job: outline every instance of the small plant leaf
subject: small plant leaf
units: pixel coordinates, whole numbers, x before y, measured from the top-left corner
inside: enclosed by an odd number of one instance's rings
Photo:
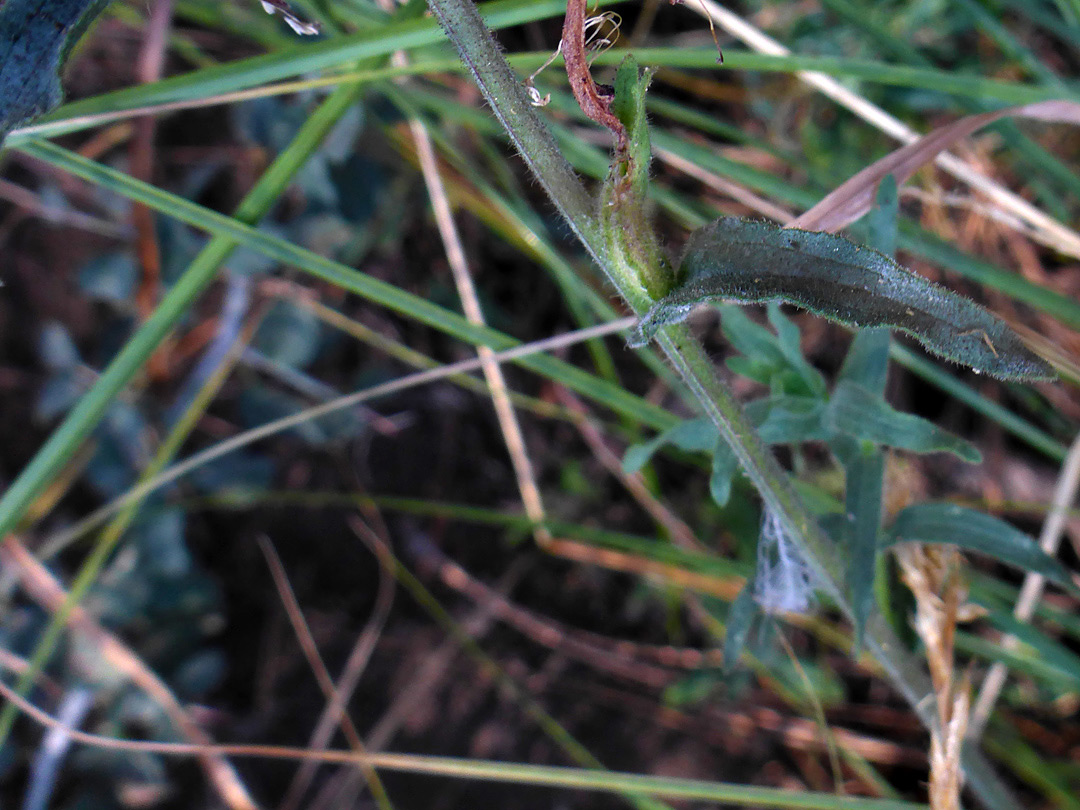
[[[725,217],[692,233],[679,270],[682,281],[676,290],[653,306],[639,324],[630,344],[646,344],[660,327],[683,320],[695,305],[709,301],[730,300],[747,303],[782,301],[808,309],[818,315],[854,327],[886,326],[908,332],[936,354],[999,378],[1021,380],[1046,379],[1053,375],[1048,366],[1025,347],[1017,335],[1002,321],[973,302],[901,267],[883,254],[832,234],[781,228],[773,224]]]
[[[839,376],[859,384],[880,397],[884,395],[887,380],[891,334],[886,327],[873,327],[859,330],[852,341]],[[867,222],[872,246],[888,257],[894,257],[897,236],[898,192],[895,178],[891,174],[885,176],[879,184],[874,208],[870,211]]]
[[[754,597],[755,591],[754,579],[749,579],[732,603],[728,613],[725,631],[723,667],[725,673],[730,673],[737,666],[755,620],[760,614],[760,610]]]
[[[946,543],[987,555],[1026,571],[1033,572],[1072,591],[1076,591],[1067,571],[1061,563],[1044,552],[1031,537],[998,518],[974,510],[951,504],[935,503],[923,503],[907,507],[900,512],[884,538],[885,546],[903,542]]]
[[[797,325],[783,314],[779,305],[774,302],[768,306],[768,318],[777,333],[777,344],[783,356],[789,365],[806,385],[809,393],[819,396],[824,396],[826,389],[824,378],[805,358],[802,352],[800,331]]]
[[[858,330],[849,348],[838,378],[860,385],[876,395],[881,396],[884,392],[887,380],[891,335],[889,330],[883,326]]]
[[[797,444],[807,441],[828,439],[830,430],[825,421],[826,405],[823,400],[815,397],[787,395],[771,395],[746,404],[747,415],[757,428],[762,441],[768,444]]]
[[[716,504],[722,507],[726,506],[730,499],[733,478],[738,469],[738,460],[725,442],[719,440],[715,447],[712,460],[712,468],[709,483],[710,494]]]
[[[48,111],[60,103],[62,95],[58,73],[71,46],[93,18],[107,4],[109,0],[5,0],[0,7],[0,142],[11,129]]]
[[[920,417],[895,410],[881,398],[862,386],[848,380],[841,380],[836,386],[828,405],[827,422],[834,430],[862,440],[919,453],[950,452],[968,463],[980,463],[981,455],[975,446]]]
[[[878,448],[871,448],[849,460],[845,465],[846,479],[846,515],[848,519],[848,549],[850,560],[847,571],[847,579],[851,597],[855,628],[855,651],[861,648],[864,629],[873,604],[877,553],[881,519],[881,505],[884,470],[884,456]]]
[[[649,441],[633,445],[625,453],[622,466],[624,473],[638,473],[657,451],[666,444],[671,444],[687,452],[707,452],[713,449],[719,439],[719,435],[714,425],[708,419],[700,418],[684,421],[662,432]]]
[[[879,182],[873,207],[868,214],[867,223],[870,235],[870,245],[888,257],[895,257],[898,232],[899,194],[896,178],[891,174],[887,174]]]

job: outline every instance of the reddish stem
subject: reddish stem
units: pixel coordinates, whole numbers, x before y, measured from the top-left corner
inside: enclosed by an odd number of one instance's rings
[[[588,118],[612,131],[616,138],[618,150],[626,149],[627,135],[624,125],[610,110],[610,97],[602,96],[591,75],[586,54],[585,39],[585,28],[588,0],[568,0],[562,36],[562,50],[571,90],[577,103]]]

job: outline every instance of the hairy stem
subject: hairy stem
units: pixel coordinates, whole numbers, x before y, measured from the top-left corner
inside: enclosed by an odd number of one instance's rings
[[[617,290],[640,315],[644,310],[639,281],[624,263],[608,261],[608,250],[596,216],[596,205],[572,171],[543,122],[531,106],[522,85],[481,20],[471,0],[427,0],[431,9],[444,27],[495,114],[531,170]],[[663,327],[658,336],[661,347],[733,451],[762,498],[800,542],[806,557],[818,575],[818,585],[850,619],[855,616],[842,590],[843,572],[842,556],[832,539],[823,533],[791,485],[786,474],[761,441],[701,347],[684,325]],[[871,618],[866,631],[867,645],[898,690],[928,726],[934,722],[930,684],[917,660],[910,656],[879,616]],[[1016,808],[1020,807],[977,749],[968,748],[965,764],[971,787],[987,808]],[[571,11],[579,6],[570,2]]]

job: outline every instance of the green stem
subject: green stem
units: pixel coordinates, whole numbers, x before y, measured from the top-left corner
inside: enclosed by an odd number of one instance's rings
[[[506,61],[492,35],[486,29],[471,0],[427,0],[477,82],[477,84],[523,158],[617,290],[639,314],[649,302],[642,299],[640,282],[631,268],[620,262],[607,261],[608,251],[595,216],[596,208],[527,98],[520,81]],[[854,615],[841,587],[843,580],[843,560],[835,543],[821,531],[779,465],[743,414],[742,409],[718,377],[703,349],[683,325],[666,326],[659,334],[660,345],[732,450],[763,499],[801,543],[806,556],[818,575],[818,584],[850,620]],[[919,662],[907,653],[880,617],[873,617],[866,628],[867,646],[887,671],[893,683],[928,727],[934,722],[930,686]],[[964,759],[970,786],[989,808],[1019,807],[981,754],[969,748]]]
[[[469,0],[430,0],[429,7],[448,35],[517,150],[575,233],[602,267],[606,253],[592,199],[559,149],[551,133],[534,110],[520,80],[509,67],[493,36],[484,23],[475,5]]]

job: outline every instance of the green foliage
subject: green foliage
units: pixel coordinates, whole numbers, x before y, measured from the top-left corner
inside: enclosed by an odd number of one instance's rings
[[[901,542],[915,542],[951,544],[993,557],[1023,570],[1039,574],[1048,580],[1071,590],[1076,590],[1066,569],[1062,564],[1045,553],[1031,537],[1002,520],[990,515],[953,504],[923,503],[909,506],[899,513],[884,536],[883,541],[886,546]]]
[[[972,444],[941,429],[923,418],[897,411],[868,389],[849,380],[841,380],[835,388],[829,402],[829,421],[834,431],[879,445],[920,453],[949,452],[969,463],[978,464],[982,456]]]
[[[58,73],[71,47],[93,19],[110,0],[6,0],[0,7],[0,141],[12,129],[52,109],[60,103],[62,95]]]
[[[848,324],[880,323],[912,332],[932,350],[1006,379],[1046,372],[992,316],[891,263],[897,245],[1075,327],[1080,311],[1069,297],[933,238],[898,211],[896,184],[887,177],[859,235],[879,253],[836,237],[721,219],[692,235],[682,283],[670,297],[674,275],[652,224],[655,209],[691,230],[725,212],[706,197],[686,195],[665,169],[651,180],[652,144],[786,206],[805,207],[884,146],[878,134],[809,106],[782,149],[775,144],[785,102],[753,87],[766,74],[822,67],[917,123],[923,110],[1049,98],[1054,74],[974,3],[890,3],[879,9],[826,0],[824,10],[782,18],[776,24],[798,52],[785,58],[724,50],[746,89],[745,115],[769,124],[763,131],[701,104],[646,98],[654,65],[715,71],[712,48],[664,47],[638,50],[617,69],[612,110],[627,129],[627,147],[611,161],[563,122],[576,114],[561,86],[551,86],[553,115],[536,127],[511,110],[520,82],[476,29],[456,40],[484,88],[494,87],[494,118],[447,88],[443,73],[460,69],[419,0],[392,18],[361,2],[296,4],[324,22],[326,40],[297,47],[257,5],[181,0],[179,14],[260,54],[73,103],[52,116],[51,134],[87,129],[71,116],[165,101],[189,101],[317,71],[340,71],[365,84],[365,104],[347,87],[316,108],[322,89],[234,104],[230,120],[241,141],[276,159],[252,199],[230,216],[203,205],[210,170],[160,189],[21,132],[10,143],[105,190],[134,198],[158,211],[166,296],[145,330],[131,322],[138,265],[122,244],[83,263],[73,275],[101,325],[81,351],[58,323],[46,326],[39,341],[43,373],[34,415],[42,424],[72,414],[3,498],[0,525],[20,527],[86,446],[77,499],[120,497],[178,452],[187,434],[170,432],[184,415],[196,420],[213,399],[213,421],[244,431],[390,374],[387,363],[325,381],[354,357],[309,308],[278,302],[264,317],[225,394],[188,408],[226,362],[211,350],[172,395],[169,384],[123,394],[171,330],[206,317],[195,297],[220,275],[251,278],[253,287],[281,269],[352,294],[343,300],[363,314],[384,306],[379,323],[431,347],[431,358],[397,343],[397,358],[432,366],[449,336],[470,346],[512,347],[508,334],[466,324],[442,282],[392,275],[405,248],[399,222],[420,200],[415,171],[356,139],[395,130],[402,114],[427,121],[443,160],[465,178],[455,201],[500,236],[498,259],[518,248],[550,270],[572,321],[583,326],[615,315],[604,288],[576,275],[578,256],[560,249],[560,231],[536,212],[501,148],[501,123],[613,285],[639,314],[660,300],[646,321],[688,385],[668,385],[664,409],[632,392],[645,390],[633,356],[592,352],[599,375],[555,357],[528,358],[522,365],[611,409],[593,414],[612,435],[653,438],[628,449],[623,468],[665,482],[646,468],[665,446],[708,468],[709,493],[721,512],[674,491],[670,504],[701,538],[722,526],[726,555],[689,551],[592,525],[609,517],[589,459],[551,457],[544,488],[553,515],[576,509],[586,516],[548,524],[554,533],[709,577],[743,576],[752,570],[760,494],[776,520],[772,533],[816,553],[820,524],[838,549],[829,600],[854,622],[856,642],[881,655],[870,617],[875,592],[902,640],[911,642],[906,596],[881,550],[906,539],[957,543],[1067,585],[1062,568],[1003,521],[937,504],[911,506],[882,531],[885,452],[947,453],[977,463],[977,448],[926,420],[892,409],[885,397],[890,355],[1052,458],[1062,458],[1074,426],[1035,389],[996,401],[892,343],[888,327],[857,329],[837,379],[826,379],[804,353],[799,329],[776,302],[792,302]],[[277,476],[307,469],[285,465],[273,446],[232,453],[174,483],[113,525],[125,551],[75,584],[105,580],[86,594],[86,604],[124,634],[183,700],[197,699],[222,678],[222,658],[202,631],[221,602],[188,543],[199,529],[185,491],[218,508],[277,507],[315,492],[266,493]],[[750,676],[729,671],[741,656],[784,700],[800,681],[773,644],[779,623],[761,610],[759,579],[753,575],[732,604],[704,597],[709,614],[725,626],[725,672],[705,667],[666,690],[670,703],[691,705]],[[1069,624],[1033,629],[1008,620],[1014,587],[989,616],[994,627],[1022,637],[1022,650],[1011,655],[975,636],[961,633],[961,647],[985,662],[1003,656],[1049,700],[1076,686],[1075,661],[1057,636],[1080,633]],[[712,368],[680,329],[657,328],[680,316],[696,283],[703,299],[770,300],[765,323],[744,306],[720,305],[729,369],[765,387],[745,404],[747,431],[709,385]],[[119,682],[107,659],[75,642],[53,661],[53,674],[114,690],[94,731],[121,736],[135,723],[150,736],[170,739],[176,731],[157,706]],[[0,41],[9,56],[25,45],[42,46],[48,64],[1,104],[10,127],[57,103],[56,72],[77,28],[42,29],[33,3],[9,0],[0,9],[2,31],[18,22],[35,35]],[[1069,167],[999,128],[1005,148],[996,153],[1052,213],[1072,222],[1077,182]],[[356,408],[294,426],[287,453],[312,453],[319,477],[334,474],[323,459],[370,428],[366,414]],[[532,525],[514,511],[385,499],[380,507],[450,524],[471,521],[526,538]],[[173,778],[161,759],[84,753],[74,768],[161,791]],[[995,80],[954,42],[974,25],[1009,57],[994,63],[1001,76],[1017,65],[1047,85]],[[566,0],[511,0],[477,5],[494,27],[561,15]],[[4,629],[4,646],[33,657],[42,617],[21,607]],[[844,691],[824,676],[828,661],[802,664],[825,703]],[[702,141],[701,135],[752,145],[772,157],[763,164]],[[594,782],[623,792],[659,785],[602,774]],[[787,447],[793,482],[781,471],[759,444]],[[24,60],[0,62],[4,88],[28,74]],[[1053,37],[1044,5],[1015,11]],[[684,794],[736,801],[738,793],[679,784]],[[599,195],[574,191],[577,172],[602,183]],[[824,471],[806,442],[819,442],[837,462]],[[391,67],[384,60],[396,48],[410,51],[411,67]],[[672,374],[650,347],[638,353],[654,372]],[[84,7],[89,21],[95,5],[49,1],[48,14]],[[826,650],[836,635],[815,620],[806,622]],[[511,54],[515,67],[536,67],[547,54]],[[440,77],[437,82],[397,86],[401,73]],[[211,64],[181,33],[172,47]],[[314,506],[354,509],[361,501],[328,497]],[[559,160],[536,146],[553,131]],[[983,797],[993,785],[973,770],[972,785]],[[678,125],[647,126],[645,109]],[[138,20],[141,7],[117,4],[117,13]],[[897,682],[905,696],[920,691],[902,673]],[[566,785],[584,777],[567,771],[548,782]],[[123,344],[118,360],[97,375],[97,366]],[[501,304],[511,287],[481,294]],[[835,797],[810,797],[813,806],[834,806]],[[862,295],[880,280],[888,296]],[[914,321],[896,308],[919,302]],[[598,68],[625,55],[598,54]],[[707,416],[681,420],[697,403]],[[523,324],[509,322],[506,331],[525,337]]]
[[[651,339],[659,327],[683,320],[694,306],[707,301],[734,300],[749,303],[783,300],[835,321],[854,327],[888,326],[912,335],[933,353],[1002,379],[1035,380],[1050,377],[1050,369],[999,319],[971,301],[905,269],[881,253],[832,234],[780,228],[772,224],[724,217],[690,235],[679,269],[679,288],[656,304],[643,319],[631,344],[638,345]]]
[[[611,109],[624,126],[626,143],[618,148],[599,198],[599,218],[610,260],[622,266],[628,279],[635,279],[642,289],[635,296],[635,303],[647,301],[666,292],[671,284],[672,272],[651,225],[648,191],[652,150],[646,118],[645,98],[652,76],[652,71],[641,72],[634,56],[629,56],[619,65],[615,82],[615,93]]]
[[[796,445],[808,441],[826,441],[842,461],[851,451],[858,455],[861,442],[919,453],[949,452],[970,463],[978,463],[980,455],[970,443],[917,416],[896,411],[881,398],[850,379],[855,368],[865,368],[870,362],[861,356],[867,351],[865,341],[853,341],[849,374],[840,380],[830,394],[820,373],[811,367],[799,350],[799,329],[772,304],[768,317],[774,325],[775,332],[750,319],[740,307],[722,305],[722,330],[739,354],[728,359],[729,368],[771,388],[775,393],[746,402],[744,410],[764,441],[772,445]],[[727,504],[738,463],[710,419],[688,419],[645,442],[629,447],[624,457],[624,470],[637,472],[666,444],[687,452],[708,453],[711,457],[710,493],[720,507]],[[879,362],[883,356],[879,347],[872,350]],[[881,377],[876,370],[870,377]]]

